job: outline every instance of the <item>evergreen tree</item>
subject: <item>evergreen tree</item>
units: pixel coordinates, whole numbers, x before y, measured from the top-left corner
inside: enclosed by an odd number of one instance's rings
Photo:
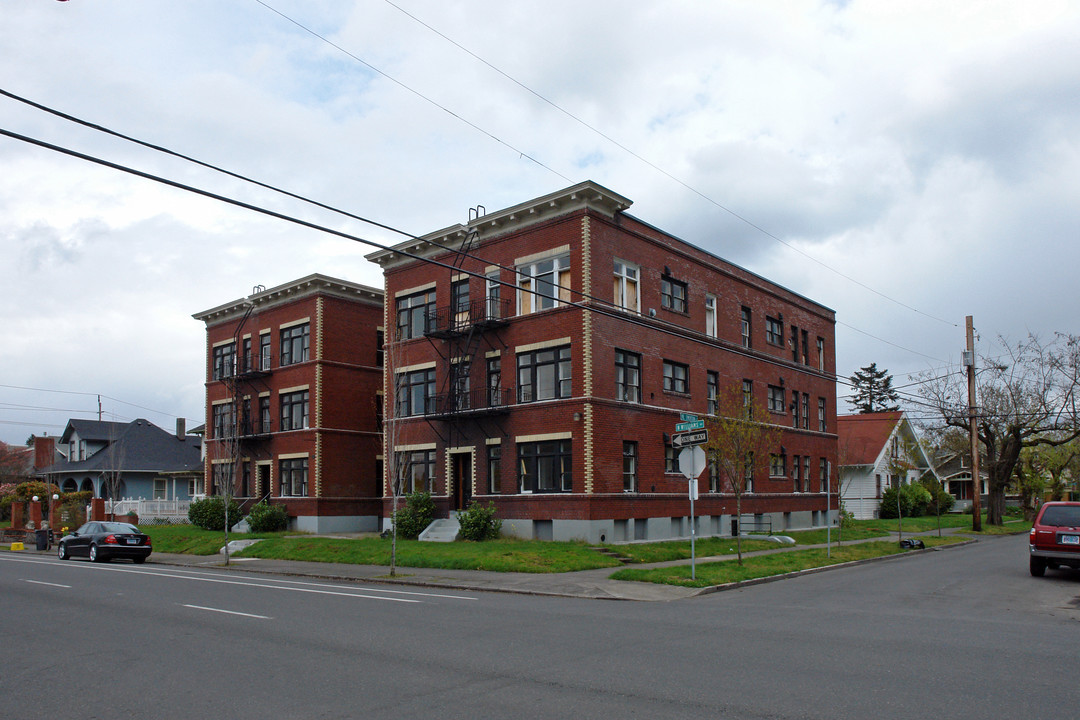
[[[896,391],[892,388],[892,377],[886,369],[877,369],[876,362],[857,370],[850,378],[854,392],[848,398],[849,402],[861,413],[897,411],[901,408],[897,404],[898,396]]]

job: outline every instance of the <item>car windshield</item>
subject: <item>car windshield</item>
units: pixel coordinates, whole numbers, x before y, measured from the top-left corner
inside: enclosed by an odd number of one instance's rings
[[[1080,506],[1050,506],[1045,509],[1041,522],[1044,525],[1058,527],[1080,527]]]
[[[105,522],[100,524],[101,531],[112,533],[137,533],[138,529],[134,526],[126,523]]]

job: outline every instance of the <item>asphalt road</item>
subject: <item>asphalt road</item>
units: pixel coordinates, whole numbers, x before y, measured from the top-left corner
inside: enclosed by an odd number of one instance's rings
[[[991,538],[963,548],[875,563],[667,603],[634,603],[326,583],[218,571],[120,563],[101,565],[26,555],[0,555],[0,642],[4,649],[0,680],[0,718],[173,718],[547,717],[736,718],[1074,718],[1080,713],[1080,691],[1076,679],[1080,573],[1050,570],[1042,580],[1028,577],[1025,537]]]

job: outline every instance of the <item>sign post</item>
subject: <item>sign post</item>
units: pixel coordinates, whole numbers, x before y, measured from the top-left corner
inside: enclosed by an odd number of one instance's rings
[[[706,466],[706,455],[703,449],[697,445],[681,449],[679,456],[679,469],[688,480],[688,492],[690,503],[691,579],[696,580],[696,551],[695,544],[696,532],[695,528],[696,522],[694,503],[698,495],[698,479]]]

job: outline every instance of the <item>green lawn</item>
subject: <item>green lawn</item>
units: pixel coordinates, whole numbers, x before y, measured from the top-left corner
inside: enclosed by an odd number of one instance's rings
[[[189,524],[179,525],[141,525],[140,530],[150,536],[155,551],[165,553],[204,555],[215,555],[224,544],[224,533],[207,531]],[[266,534],[231,534],[229,539],[271,538],[283,535],[283,533],[270,533]]]
[[[398,540],[397,564],[404,567],[417,567],[482,570],[498,572],[556,573],[619,566],[619,560],[591,550],[583,543],[529,541],[510,539],[501,539],[480,543],[464,542],[438,543]],[[277,537],[252,545],[237,556],[389,566],[392,542],[377,537],[350,539]]]
[[[689,565],[660,568],[624,568],[611,575],[613,579],[677,585],[691,587],[705,587],[771,576],[858,560],[897,554],[909,551],[900,548],[898,543],[893,541],[877,541],[833,547],[830,558],[825,549],[796,550],[744,559],[742,567],[734,560],[699,564],[696,568],[696,579],[690,580],[691,569]],[[963,538],[943,538],[929,537],[923,539],[928,547],[962,542]]]

